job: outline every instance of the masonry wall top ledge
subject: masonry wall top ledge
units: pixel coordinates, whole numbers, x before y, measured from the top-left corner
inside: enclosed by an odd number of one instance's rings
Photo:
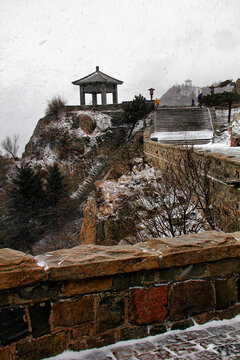
[[[186,235],[175,238],[150,239],[143,243],[139,243],[133,246],[110,246],[82,245],[69,249],[58,250],[34,257],[15,250],[7,249],[0,250],[0,290],[46,281],[55,281],[81,279],[127,273],[145,270],[160,269],[214,261],[223,259],[240,257],[240,234],[227,234],[213,231],[196,234]]]

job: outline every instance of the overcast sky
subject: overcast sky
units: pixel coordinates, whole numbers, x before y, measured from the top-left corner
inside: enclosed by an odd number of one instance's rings
[[[79,104],[78,86],[73,86],[71,82],[87,75],[95,70],[97,64],[103,72],[125,82],[119,88],[119,101],[132,99],[136,93],[149,97],[147,89],[151,87],[156,89],[155,96],[159,97],[174,84],[180,84],[190,77],[195,86],[203,86],[217,81],[231,78],[236,80],[240,75],[240,0],[27,0],[0,0],[0,130],[0,142],[8,135],[20,134],[21,152],[31,136],[38,120],[43,116],[48,100],[57,94],[63,96],[69,104]]]

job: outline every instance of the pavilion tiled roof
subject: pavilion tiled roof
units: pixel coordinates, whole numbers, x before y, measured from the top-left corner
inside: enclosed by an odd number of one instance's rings
[[[106,83],[121,84],[124,82],[110,76],[100,71],[98,66],[96,67],[96,71],[82,78],[72,82],[72,84],[77,85],[85,84],[90,83]]]

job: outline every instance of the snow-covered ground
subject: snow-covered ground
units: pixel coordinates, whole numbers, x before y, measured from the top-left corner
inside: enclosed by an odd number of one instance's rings
[[[212,321],[203,325],[196,324],[186,330],[181,330],[169,331],[165,333],[160,335],[150,336],[143,339],[131,340],[119,342],[113,345],[108,346],[97,349],[84,350],[79,352],[69,351],[68,350],[54,357],[48,358],[48,360],[101,360],[109,358],[110,359],[117,359],[113,354],[114,349],[126,347],[126,351],[130,347],[135,348],[138,343],[142,346],[147,343],[153,344],[159,344],[164,343],[167,338],[175,335],[179,335],[180,337],[184,334],[188,334],[193,331],[209,330],[210,329],[217,328],[216,331],[210,331],[209,337],[213,336],[214,333],[219,334],[220,338],[219,339],[221,345],[224,345],[224,340],[220,339],[221,332],[223,335],[226,329],[231,327],[237,330],[240,326],[240,314],[233,319],[229,320],[216,321]],[[202,353],[206,352],[211,351],[213,355],[212,359],[215,359],[214,352],[217,360],[219,357],[219,353],[215,352],[215,348],[218,346],[215,342],[211,343],[211,340],[208,344],[207,349],[203,347],[198,343],[195,344],[196,350]],[[230,352],[227,354],[221,353],[221,359],[229,359],[231,355],[235,355],[237,354],[234,352],[231,354],[231,347],[227,348]],[[226,339],[226,343],[229,343],[230,338],[227,333]],[[186,359],[191,358],[190,354],[186,355]],[[137,358],[133,356],[128,358],[133,360]],[[191,342],[193,346],[195,338]],[[181,359],[185,358],[184,354]],[[206,357],[206,359],[210,359],[210,357]],[[233,345],[233,351],[235,350]],[[205,359],[202,356],[201,359]],[[197,335],[195,335],[197,340]]]
[[[209,130],[203,130],[199,131],[190,131],[170,132],[154,132],[151,136],[152,140],[153,138],[157,138],[159,141],[167,139],[168,140],[192,140],[199,139],[203,140],[207,139],[207,140],[212,138],[213,134],[213,131]]]
[[[240,157],[240,147],[231,147],[230,144],[230,135],[227,129],[219,136],[214,138],[212,143],[199,145],[195,145],[194,147],[198,149],[201,149],[206,151],[210,151],[214,153],[218,153],[230,156],[235,156]]]

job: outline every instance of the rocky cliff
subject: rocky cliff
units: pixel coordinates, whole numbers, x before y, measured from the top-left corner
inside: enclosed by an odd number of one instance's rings
[[[30,164],[33,168],[41,173],[44,179],[48,169],[52,164],[57,163],[60,171],[63,176],[69,198],[74,204],[74,209],[72,217],[68,217],[65,224],[58,230],[58,234],[49,234],[39,243],[34,248],[34,253],[37,253],[67,246],[78,245],[83,214],[83,210],[85,203],[91,195],[95,198],[95,193],[96,189],[95,184],[97,180],[102,182],[106,174],[108,179],[116,179],[134,166],[134,158],[142,155],[142,132],[137,132],[144,125],[141,120],[137,127],[129,139],[129,127],[125,124],[113,126],[111,116],[95,111],[72,110],[74,111],[65,111],[57,117],[46,116],[39,121],[30,140],[26,146],[23,156],[23,160]]]

